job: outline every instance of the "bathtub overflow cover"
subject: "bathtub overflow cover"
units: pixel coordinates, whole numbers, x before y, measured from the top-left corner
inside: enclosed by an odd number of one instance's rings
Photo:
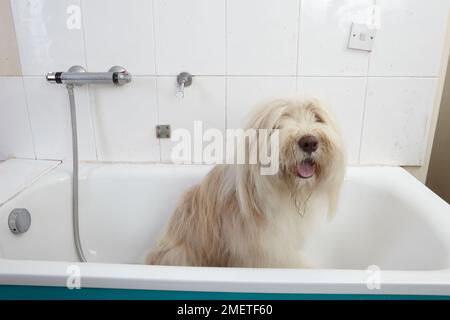
[[[28,210],[24,208],[14,208],[9,215],[8,222],[9,227],[12,233],[18,234],[26,232],[29,228],[31,223],[31,216]]]

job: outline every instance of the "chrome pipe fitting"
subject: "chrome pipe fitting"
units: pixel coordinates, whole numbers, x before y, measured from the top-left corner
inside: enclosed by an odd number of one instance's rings
[[[112,67],[108,72],[87,72],[83,67],[79,66],[73,66],[66,72],[49,72],[46,76],[46,80],[51,83],[62,84],[74,84],[74,85],[111,83],[117,85],[122,85],[131,82],[132,78],[131,74],[125,69],[123,67],[117,66]]]

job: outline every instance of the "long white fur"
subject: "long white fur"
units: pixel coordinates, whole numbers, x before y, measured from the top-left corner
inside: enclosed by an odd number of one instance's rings
[[[310,233],[314,231],[314,226],[327,213],[331,218],[335,211],[345,170],[345,159],[341,137],[335,119],[319,100],[311,98],[294,97],[274,100],[262,105],[251,115],[246,128],[280,129],[280,169],[276,175],[260,175],[260,165],[218,165],[197,185],[193,187],[184,194],[162,235],[147,257],[147,264],[195,266],[272,267],[287,267],[296,268],[309,267],[301,252]],[[308,179],[299,178],[295,167],[307,156],[299,147],[298,142],[303,135],[313,135],[319,139],[319,148],[312,155],[316,163],[316,171],[314,176]]]

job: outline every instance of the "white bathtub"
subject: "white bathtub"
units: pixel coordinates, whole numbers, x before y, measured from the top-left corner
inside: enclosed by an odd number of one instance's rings
[[[11,289],[10,285],[57,287],[65,288],[68,278],[79,273],[82,288],[102,288],[200,292],[272,293],[296,294],[409,295],[450,295],[450,206],[401,168],[389,167],[354,167],[348,169],[339,208],[335,219],[323,228],[308,245],[307,254],[318,269],[267,269],[172,267],[141,265],[144,255],[171,213],[178,197],[186,188],[200,180],[211,167],[205,166],[182,166],[154,164],[116,164],[80,163],[80,219],[81,241],[88,263],[77,262],[72,232],[70,166],[49,162],[21,185],[15,182],[27,172],[22,166],[33,166],[37,161],[9,160],[0,164],[0,189],[3,193],[4,201],[0,201],[0,284]],[[18,235],[11,233],[6,222],[12,208],[28,208],[32,217],[32,225],[26,233]]]

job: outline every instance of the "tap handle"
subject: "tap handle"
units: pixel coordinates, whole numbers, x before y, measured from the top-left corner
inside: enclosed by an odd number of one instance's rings
[[[184,89],[192,84],[192,75],[186,72],[181,72],[177,77],[178,88],[176,94],[177,97],[183,98],[184,96]]]

